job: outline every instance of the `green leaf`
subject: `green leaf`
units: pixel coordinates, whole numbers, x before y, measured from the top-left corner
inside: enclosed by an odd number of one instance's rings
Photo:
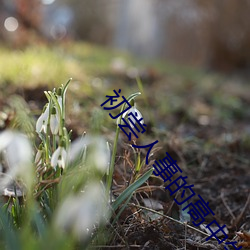
[[[137,174],[140,170],[141,167],[140,154],[139,152],[136,160],[136,168],[135,169]]]
[[[73,80],[72,79],[71,77],[63,87],[62,91],[62,95],[65,96],[69,83]]]
[[[45,223],[42,216],[38,211],[34,211],[33,218],[34,223],[36,226],[37,231],[39,236],[42,237],[40,236],[44,236],[45,230]]]
[[[121,205],[124,200],[128,197],[138,188],[144,183],[146,182],[151,175],[154,169],[152,168],[149,170],[142,176],[138,179],[121,193],[117,199],[112,203],[112,207],[114,211]]]
[[[6,249],[9,250],[21,250],[21,248],[18,236],[16,232],[14,230],[12,226],[11,228],[10,222],[9,224],[7,213],[3,212],[2,208],[0,208],[0,228],[2,228],[5,240],[6,245]]]
[[[132,198],[133,194],[134,193],[131,193],[123,205],[119,210],[119,211],[114,219],[112,223],[112,225],[114,225],[120,216],[122,212],[123,212],[131,198]]]
[[[131,94],[127,99],[128,103],[129,102],[134,99],[139,95],[142,93],[139,92],[138,92]]]

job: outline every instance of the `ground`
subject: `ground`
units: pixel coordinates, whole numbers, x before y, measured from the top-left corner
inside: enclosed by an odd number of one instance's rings
[[[13,115],[11,109],[11,95],[16,94],[23,96],[28,103],[32,116],[36,117],[46,102],[43,91],[56,87],[73,77],[68,93],[67,114],[67,126],[73,130],[73,139],[84,132],[91,133],[97,126],[103,136],[112,144],[115,133],[115,123],[99,105],[105,100],[105,95],[112,93],[113,89],[121,89],[124,96],[139,91],[143,94],[136,99],[137,108],[142,112],[148,130],[132,141],[138,145],[145,145],[158,139],[159,141],[149,164],[139,171],[144,172],[157,160],[164,158],[166,151],[176,160],[184,175],[188,177],[188,184],[194,184],[193,190],[207,202],[215,215],[206,217],[202,227],[204,227],[215,219],[221,225],[227,225],[229,239],[234,240],[238,231],[250,231],[250,173],[249,169],[250,133],[250,85],[247,78],[236,73],[227,75],[159,61],[136,59],[127,54],[85,44],[78,43],[52,46],[29,47],[22,51],[15,51],[1,47],[2,59],[0,63],[0,107],[10,118],[1,118],[1,130],[9,126],[8,121]],[[218,246],[217,241],[212,239],[206,242],[205,228],[195,227],[190,220],[186,226],[161,215],[169,216],[182,223],[188,216],[173,200],[177,196],[170,197],[169,191],[164,189],[164,183],[161,178],[152,176],[144,186],[138,189],[114,226],[115,236],[102,249],[224,249],[222,245]],[[126,136],[121,132],[119,139],[119,146],[115,169],[113,191],[114,196],[119,195],[135,176],[134,151]],[[134,77],[137,73],[140,77],[142,84],[138,84]],[[146,151],[142,150],[141,160],[145,159]],[[197,195],[190,200],[196,203]],[[158,210],[158,214],[146,209]],[[200,229],[203,233],[196,231],[192,228]]]

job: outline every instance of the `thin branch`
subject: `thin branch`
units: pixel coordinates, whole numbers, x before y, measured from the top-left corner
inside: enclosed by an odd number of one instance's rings
[[[222,201],[224,205],[233,219],[234,222],[236,219],[232,211],[229,206],[228,206],[224,197],[224,194],[223,189],[220,195]]]
[[[110,246],[102,245],[99,245],[95,246],[91,246],[88,248],[92,249],[107,248],[114,248],[114,249],[118,248],[122,248],[127,247],[126,245],[122,245]],[[129,247],[137,248],[141,248],[143,246],[139,245],[129,245]]]
[[[154,210],[140,205],[137,205],[133,203],[129,203],[128,205],[143,209],[145,209],[146,210],[162,216],[177,223],[182,225],[185,226],[185,222],[182,222],[172,218],[168,216]],[[206,236],[210,236],[210,235],[202,231],[187,224],[186,226],[191,229],[200,233]],[[215,239],[215,237],[211,237],[214,239]]]
[[[234,221],[234,225],[237,226],[237,225],[240,221],[246,211],[246,209],[247,209],[250,202],[250,194],[249,194],[246,202],[244,207],[241,212],[239,216],[237,216],[237,217]]]

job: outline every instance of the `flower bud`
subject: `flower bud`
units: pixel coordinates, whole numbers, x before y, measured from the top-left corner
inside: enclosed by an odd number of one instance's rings
[[[58,134],[60,123],[59,124],[59,119],[57,111],[55,107],[53,107],[52,110],[50,118],[50,129],[52,134],[54,135]]]
[[[45,104],[47,105],[45,106],[41,115],[38,119],[36,125],[36,131],[37,133],[41,133],[43,131],[45,134],[47,131],[47,127],[49,115],[49,104]]]

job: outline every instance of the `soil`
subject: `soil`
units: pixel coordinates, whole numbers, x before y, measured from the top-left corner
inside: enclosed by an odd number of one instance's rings
[[[144,110],[152,113],[155,119],[148,122],[150,129],[136,141],[137,145],[142,145],[149,141],[159,140],[150,164],[141,168],[141,174],[147,170],[153,164],[153,160],[160,159],[168,152],[183,171],[184,176],[188,176],[188,184],[194,184],[193,190],[207,202],[215,215],[208,215],[200,227],[194,227],[192,219],[185,224],[180,218],[182,215],[181,208],[172,200],[181,196],[171,197],[168,191],[164,189],[165,183],[159,178],[151,177],[147,183],[138,190],[126,207],[115,226],[107,226],[114,236],[102,249],[141,249],[145,250],[176,249],[202,250],[207,249],[224,249],[225,242],[219,245],[216,239],[206,240],[207,236],[204,228],[215,219],[221,226],[226,224],[229,242],[237,240],[236,231],[250,231],[250,159],[249,155],[250,149],[250,115],[249,111],[250,99],[250,85],[243,83],[241,91],[234,92],[228,78],[219,89],[215,86],[209,93],[205,91],[200,94],[201,87],[196,89],[196,85],[192,83],[184,83],[183,87],[187,92],[181,94],[181,87],[171,84],[170,76],[158,77],[144,87],[150,108]],[[124,134],[120,138],[113,189],[114,196],[118,196],[132,180],[136,176],[132,149]],[[33,111],[41,109],[46,100],[43,93],[47,86],[31,88],[11,88],[8,93],[16,93],[23,96]],[[165,106],[169,101],[164,99],[162,93],[167,91],[172,92],[171,101],[177,96],[182,99],[181,104],[176,108],[164,115]],[[81,115],[71,115],[71,124],[68,120],[68,125],[77,131],[74,135],[74,138],[82,132]],[[238,110],[226,103],[221,104],[225,93],[229,96],[237,97],[241,104]],[[153,202],[159,213],[176,219],[179,223],[161,215],[152,213],[144,208],[146,198]],[[114,138],[112,128],[102,127],[103,132],[107,138]],[[216,104],[211,101],[212,96],[219,94],[220,102]],[[197,194],[188,201],[195,203],[198,199]],[[1,129],[8,127],[8,119]],[[112,76],[102,76],[109,80]],[[105,96],[104,92],[100,91],[100,96]],[[231,245],[226,249],[236,249]],[[146,151],[142,151],[142,156],[145,157]],[[166,102],[161,107],[159,102]],[[192,228],[200,229],[200,233]],[[78,98],[83,97],[78,92]],[[69,108],[73,101],[69,101]],[[68,95],[73,97],[73,92]],[[87,125],[83,130],[88,130]],[[6,104],[1,101],[1,105]]]

